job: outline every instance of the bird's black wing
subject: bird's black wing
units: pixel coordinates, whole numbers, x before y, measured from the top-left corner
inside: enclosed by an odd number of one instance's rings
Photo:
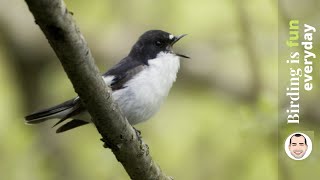
[[[102,77],[114,76],[113,81],[112,79],[111,87],[113,91],[125,88],[124,84],[144,69],[147,65],[139,61],[135,60],[128,56],[120,61],[120,62],[108,71],[102,75],[104,76]]]
[[[101,76],[105,77],[112,76],[114,77],[111,84],[111,87],[113,91],[120,89],[125,88],[124,84],[130,79],[137,74],[143,69],[147,66],[146,65],[138,61],[134,61],[131,57],[127,57],[121,60],[121,61],[108,71]],[[78,127],[86,124],[89,123],[80,119],[73,119],[73,120],[63,125],[59,128],[58,128],[56,132],[59,133]],[[73,108],[73,111],[63,118],[57,123],[53,126],[55,126],[59,124],[65,120],[65,119],[70,118],[75,115],[80,113],[85,110],[85,108],[81,103],[80,98],[78,103],[77,101],[77,103],[76,108]]]

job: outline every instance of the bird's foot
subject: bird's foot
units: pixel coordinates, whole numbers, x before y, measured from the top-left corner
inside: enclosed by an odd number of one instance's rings
[[[136,134],[139,140],[140,139],[142,138],[141,133],[142,132],[134,127],[132,128],[134,129]]]

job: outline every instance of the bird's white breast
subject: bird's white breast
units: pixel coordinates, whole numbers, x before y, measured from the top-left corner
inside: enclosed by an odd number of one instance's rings
[[[149,65],[139,73],[136,75],[124,85],[126,88],[115,91],[112,95],[114,99],[118,104],[120,108],[131,124],[136,124],[140,122],[144,121],[148,119],[157,112],[160,106],[168,94],[171,87],[173,83],[176,79],[176,75],[179,69],[180,64],[179,57],[173,54],[169,53],[159,53],[157,57],[148,61]]]

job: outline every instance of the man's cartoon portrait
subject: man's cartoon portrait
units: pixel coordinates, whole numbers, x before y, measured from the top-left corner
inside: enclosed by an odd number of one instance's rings
[[[289,142],[289,147],[288,147],[291,154],[294,158],[299,159],[303,158],[306,153],[307,149],[308,151],[308,146],[306,138],[301,134],[299,133],[292,135]]]

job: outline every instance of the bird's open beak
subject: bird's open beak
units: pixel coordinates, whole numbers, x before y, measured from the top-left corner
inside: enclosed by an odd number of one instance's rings
[[[183,35],[176,36],[174,37],[171,45],[172,46],[182,38],[186,36],[188,34],[181,34]],[[175,53],[176,55],[184,58],[191,58],[187,56],[182,54]]]
[[[182,38],[188,34],[181,34],[183,35],[175,36],[173,39],[172,45],[173,45],[177,42]]]

